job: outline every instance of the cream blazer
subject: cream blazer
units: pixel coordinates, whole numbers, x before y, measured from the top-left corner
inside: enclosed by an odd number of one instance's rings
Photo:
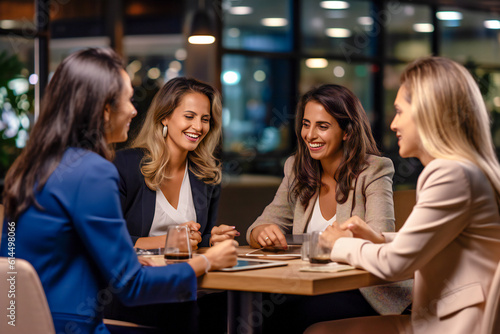
[[[342,204],[337,204],[336,219],[341,224],[351,217],[356,215],[363,219],[375,230],[381,232],[394,231],[394,215],[392,185],[392,178],[394,174],[394,169],[391,159],[371,155],[367,155],[368,166],[353,182],[347,201]],[[284,169],[284,178],[272,202],[264,210],[261,216],[248,228],[246,238],[249,243],[252,230],[259,225],[272,223],[278,225],[283,233],[301,234],[306,232],[319,191],[312,196],[306,209],[296,198],[289,199],[290,186],[295,178],[293,170],[294,156],[287,159]],[[400,314],[411,302],[411,282],[405,282],[374,288],[365,288],[359,289],[365,298],[375,310],[381,314]]]
[[[332,259],[349,263],[357,267],[363,268],[384,279],[391,280],[400,280],[414,276],[413,303],[411,325],[413,332],[429,334],[436,333],[470,334],[479,333],[486,300],[494,273],[500,259],[500,221],[499,210],[493,190],[487,178],[477,166],[471,163],[439,159],[435,159],[428,164],[420,175],[417,185],[417,202],[406,222],[399,232],[385,234],[387,243],[383,244],[373,244],[365,240],[352,238],[341,238],[335,244],[332,250]]]

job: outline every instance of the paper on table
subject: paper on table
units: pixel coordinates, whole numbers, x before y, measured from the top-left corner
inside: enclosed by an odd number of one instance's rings
[[[246,257],[269,258],[269,259],[276,258],[301,258],[300,246],[289,246],[287,250],[278,249],[274,250],[258,249],[251,251],[243,255]]]
[[[304,266],[299,269],[299,271],[310,272],[336,272],[350,270],[357,269],[354,267],[349,265],[341,264],[340,264],[336,262],[332,262],[324,265],[312,265]]]

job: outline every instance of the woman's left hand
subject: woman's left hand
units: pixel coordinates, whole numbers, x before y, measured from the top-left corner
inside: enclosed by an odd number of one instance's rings
[[[341,228],[339,224],[335,221],[332,225],[328,226],[325,230],[321,235],[319,241],[322,246],[326,248],[333,248],[333,247],[335,243],[339,238],[346,237],[353,237],[353,233],[349,230],[345,228]]]
[[[153,259],[146,257],[142,256],[138,256],[138,260],[141,265],[146,266],[158,266],[158,265]]]
[[[180,225],[187,226],[190,230],[189,236],[192,250],[194,250],[198,249],[198,245],[202,240],[201,234],[199,231],[199,227],[200,229],[201,225],[193,221],[189,221]]]
[[[240,231],[239,233],[235,228],[235,226],[230,226],[223,224],[221,224],[221,225],[213,227],[212,231],[211,232],[210,245],[214,245],[225,240],[232,239],[236,238],[235,237],[240,235]]]

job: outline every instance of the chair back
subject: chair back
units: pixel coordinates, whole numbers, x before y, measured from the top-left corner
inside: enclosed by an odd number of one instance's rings
[[[45,334],[55,334],[55,331],[52,318],[43,288],[36,271],[30,263],[21,259],[12,259],[4,257],[0,257],[0,292],[2,295],[0,298],[0,310],[2,310],[2,318],[0,322],[0,333]]]
[[[500,264],[499,262],[494,276],[492,282],[486,303],[484,316],[482,325],[481,334],[491,334],[500,333]]]
[[[416,190],[400,190],[398,191],[394,191],[393,196],[394,202],[395,224],[395,230],[398,231],[403,225],[412,211],[416,203]]]

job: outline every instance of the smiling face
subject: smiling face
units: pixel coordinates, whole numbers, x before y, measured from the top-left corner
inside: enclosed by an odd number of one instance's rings
[[[422,143],[418,133],[417,126],[412,116],[411,105],[406,99],[406,90],[403,85],[399,90],[394,104],[395,106],[396,114],[391,124],[391,130],[395,132],[398,139],[399,151],[400,156],[404,158],[415,157],[419,159],[424,165],[427,155],[422,147]]]
[[[166,143],[171,153],[187,154],[187,152],[195,150],[200,143],[210,130],[210,112],[211,108],[209,98],[205,95],[198,93],[187,93],[181,99],[179,105],[175,108],[170,117],[163,120],[162,124],[168,126],[168,134],[166,139]]]
[[[346,135],[339,125],[335,118],[326,111],[322,104],[313,101],[306,103],[302,125],[301,136],[305,143],[313,159],[321,161],[322,164],[327,163],[332,163],[341,159],[343,152],[343,140],[345,140]]]
[[[104,114],[105,119],[108,123],[109,126],[106,135],[106,141],[109,143],[114,143],[126,141],[128,137],[128,132],[132,118],[136,116],[137,112],[132,102],[133,90],[129,76],[123,69],[121,73],[123,81],[122,90],[116,102],[114,107],[107,105]]]

